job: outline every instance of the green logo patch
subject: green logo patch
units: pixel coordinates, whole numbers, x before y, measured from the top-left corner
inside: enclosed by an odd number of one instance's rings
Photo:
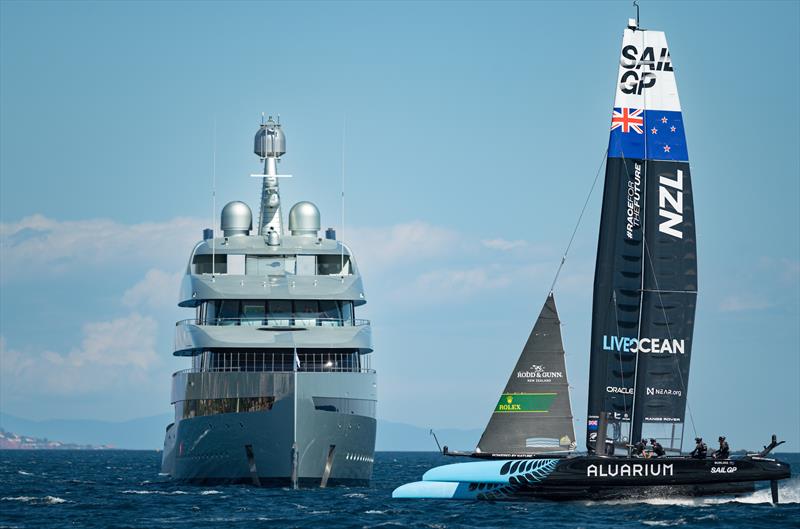
[[[545,413],[549,412],[551,406],[557,394],[558,393],[514,393],[510,394],[502,394],[494,412],[496,413],[525,412],[530,413]]]

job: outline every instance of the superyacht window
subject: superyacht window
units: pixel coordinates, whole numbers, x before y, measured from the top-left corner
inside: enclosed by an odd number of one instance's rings
[[[279,327],[292,326],[350,326],[355,324],[354,315],[354,306],[352,301],[329,300],[214,300],[201,303],[196,312],[197,321],[207,325],[232,325],[275,326]]]
[[[344,275],[350,274],[350,265],[349,256],[345,255],[344,257],[341,254],[337,255],[317,255],[317,265],[318,275],[341,275],[344,269]]]
[[[227,255],[223,254],[217,254],[213,256],[214,265],[212,270],[212,254],[201,254],[194,256],[192,264],[192,274],[209,274],[213,273],[220,274],[227,274]]]

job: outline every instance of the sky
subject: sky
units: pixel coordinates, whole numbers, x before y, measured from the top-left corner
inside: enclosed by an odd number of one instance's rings
[[[368,304],[356,314],[372,320],[381,419],[435,428],[481,428],[486,422],[539,312],[607,146],[621,33],[634,12],[629,2],[352,2],[20,2],[2,1],[0,13],[0,411],[29,419],[126,419],[169,413],[170,374],[189,365],[171,356],[174,322],[193,314],[176,306],[180,273],[202,229],[218,222],[219,208],[229,200],[243,200],[257,211],[260,182],[247,176],[259,167],[251,145],[263,112],[280,116],[288,140],[280,170],[295,177],[281,182],[284,205],[309,199],[321,207],[323,227],[332,226],[352,249],[364,276]],[[655,2],[641,1],[641,26],[666,32],[679,87],[693,177],[699,261],[699,294],[688,397],[697,432],[709,439],[725,432],[733,446],[759,447],[773,432],[800,449],[800,2]],[[555,291],[561,318],[578,440],[585,422],[592,284],[601,201],[600,185],[592,195]],[[344,171],[344,226],[340,198]],[[211,206],[214,179],[217,211]]]

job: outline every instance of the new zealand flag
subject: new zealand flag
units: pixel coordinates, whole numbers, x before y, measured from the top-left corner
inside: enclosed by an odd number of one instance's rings
[[[614,108],[612,118],[608,153],[608,157],[673,161],[688,161],[688,155],[681,111],[663,111],[626,108]]]

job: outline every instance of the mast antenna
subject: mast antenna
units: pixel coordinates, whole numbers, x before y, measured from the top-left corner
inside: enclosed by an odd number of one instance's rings
[[[638,0],[633,0],[633,6],[635,6],[636,10],[636,28],[638,29],[640,25],[640,18]]]
[[[340,240],[344,241],[345,209],[345,163],[346,119],[346,113],[343,117],[342,127],[341,162],[341,229]],[[341,246],[341,253],[340,274],[344,277],[344,244],[342,241]]]
[[[215,114],[213,125],[213,136],[212,159],[212,227],[212,231],[215,226],[216,210],[216,161],[217,139],[217,119]],[[215,241],[216,235],[212,232],[212,278],[215,278]]]

